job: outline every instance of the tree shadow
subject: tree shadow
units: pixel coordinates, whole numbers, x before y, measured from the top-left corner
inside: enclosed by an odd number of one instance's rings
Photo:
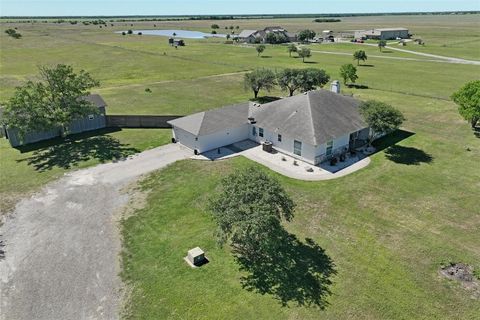
[[[370,88],[366,85],[358,84],[349,84],[347,85],[348,87],[349,88],[362,89],[366,89]]]
[[[404,140],[414,135],[415,133],[400,129],[398,129],[374,141],[373,144],[376,150],[376,152],[379,152]]]
[[[393,51],[389,50],[382,50],[381,53],[393,53]]]
[[[17,148],[23,153],[33,151],[32,155],[26,158],[17,160],[17,162],[25,162],[36,170],[41,172],[57,168],[68,169],[76,166],[81,162],[92,160],[96,160],[102,163],[110,161],[116,161],[124,159],[130,155],[140,152],[140,150],[130,147],[126,144],[122,144],[119,140],[107,134],[107,133],[118,130],[100,130],[86,134],[71,135],[64,139],[58,138],[35,144],[19,147]]]
[[[480,126],[475,126],[477,127],[473,128],[474,135],[475,137],[480,138]]]
[[[318,62],[314,61],[304,61],[305,64],[318,64]]]
[[[372,64],[360,64],[359,67],[374,67],[374,65]]]
[[[280,227],[273,231],[268,245],[261,247],[265,248],[262,253],[257,252],[253,258],[241,254],[240,250],[234,249],[235,256],[240,265],[240,270],[247,272],[241,279],[242,286],[247,290],[274,296],[284,307],[292,303],[302,306],[312,306],[324,309],[329,303],[325,300],[331,293],[329,288],[332,283],[330,276],[336,274],[333,262],[323,249],[311,239],[307,238],[304,243],[295,236]]]
[[[253,102],[259,102],[257,103],[263,104],[275,101],[281,99],[280,97],[270,96],[264,96],[260,97],[255,98],[257,99],[253,98],[249,100]]]
[[[430,163],[433,161],[433,157],[429,154],[419,149],[413,147],[409,147],[397,145],[393,145],[385,150],[385,154],[388,159],[396,163],[408,165],[418,165],[422,163]]]
[[[272,56],[267,55],[269,56],[267,56],[263,55],[259,57],[264,58],[272,58]]]

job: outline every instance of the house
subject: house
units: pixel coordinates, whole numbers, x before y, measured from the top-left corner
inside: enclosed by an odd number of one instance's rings
[[[272,33],[282,35],[284,36],[287,42],[290,42],[298,40],[296,34],[287,32],[287,30],[279,26],[275,26],[271,27],[267,27],[262,30],[243,30],[238,36],[239,42],[252,43],[267,43],[267,35]]]
[[[263,104],[248,102],[233,105],[194,114],[167,122],[172,126],[173,141],[178,142],[191,149],[197,154],[229,145],[247,139],[260,143],[271,142],[276,150],[309,163],[315,165],[334,156],[344,153],[355,146],[359,142],[367,139],[370,130],[361,116],[358,109],[360,102],[354,98],[330,91],[321,89]]]
[[[359,30],[355,31],[355,39],[365,39],[386,40],[390,40],[399,38],[402,39],[406,39],[410,37],[409,30],[405,28],[377,28],[379,29],[363,30]]]
[[[91,94],[81,98],[87,101],[98,107],[98,113],[89,115],[84,118],[74,120],[69,126],[69,133],[72,134],[100,129],[106,127],[106,121],[105,117],[106,113],[105,109],[107,105],[101,96],[97,94]],[[21,139],[17,129],[9,127],[7,123],[3,123],[0,114],[0,127],[2,127],[3,136],[9,140],[10,144],[15,147],[54,138],[61,135],[61,130],[58,128],[46,131],[35,131],[27,133],[23,139]]]

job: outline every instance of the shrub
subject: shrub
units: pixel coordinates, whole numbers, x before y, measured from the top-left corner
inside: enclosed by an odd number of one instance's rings
[[[129,34],[133,34],[133,32],[130,28],[127,32]]]

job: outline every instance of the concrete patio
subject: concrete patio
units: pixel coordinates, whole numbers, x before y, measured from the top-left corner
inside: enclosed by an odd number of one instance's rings
[[[269,153],[262,150],[262,146],[250,140],[245,140],[240,142],[227,146],[209,151],[199,155],[192,156],[191,159],[212,161],[228,159],[240,155],[257,162],[279,173],[288,177],[301,180],[312,181],[328,180],[338,178],[349,174],[367,166],[370,162],[370,158],[362,153],[358,153],[354,156],[348,156],[344,162],[339,162],[334,166],[330,166],[328,162],[324,162],[319,166],[315,166],[294,158],[290,156],[276,151]]]

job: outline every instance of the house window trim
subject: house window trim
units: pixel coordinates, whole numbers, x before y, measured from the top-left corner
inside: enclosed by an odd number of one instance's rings
[[[302,156],[302,149],[303,145],[302,141],[294,140],[293,145],[293,153],[298,156]],[[296,143],[298,145],[299,143],[300,147],[301,148],[296,148]]]
[[[252,126],[252,134],[255,138],[257,135],[257,131],[255,126]]]
[[[282,142],[282,135],[281,134],[277,134],[277,140],[278,142]]]
[[[329,156],[333,154],[333,151],[334,141],[332,140],[326,143],[326,147],[325,152],[326,156]],[[330,151],[329,149],[330,147]]]

